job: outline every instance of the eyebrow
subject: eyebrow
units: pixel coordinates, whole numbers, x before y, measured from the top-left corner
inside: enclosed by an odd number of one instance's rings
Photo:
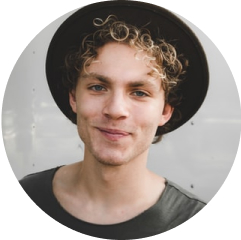
[[[87,74],[81,75],[80,79],[81,78],[82,79],[95,78],[99,80],[99,81],[104,83],[106,84],[110,84],[111,80],[112,81],[109,77],[99,74],[92,72]]]
[[[101,74],[97,74],[97,73],[92,72],[87,74],[81,75],[81,79],[95,78],[101,82],[110,85],[112,81],[113,82],[114,82],[113,79],[110,78]],[[132,88],[136,88],[145,86],[149,86],[155,88],[157,86],[150,81],[146,80],[138,80],[136,81],[130,82],[129,81],[128,86]]]

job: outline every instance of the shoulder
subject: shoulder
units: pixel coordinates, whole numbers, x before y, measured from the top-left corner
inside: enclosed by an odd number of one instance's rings
[[[167,180],[167,190],[170,192],[172,192],[178,195],[180,197],[181,195],[184,199],[189,200],[197,201],[197,202],[205,205],[205,202],[195,195],[191,193],[177,184],[171,181]]]
[[[27,175],[19,181],[20,184],[24,190],[35,203],[40,204],[44,201],[47,201],[48,196],[51,196],[52,192],[52,181],[56,171],[57,171],[59,167],[55,168],[54,168],[39,172]]]
[[[171,206],[177,208],[187,206],[185,207],[189,209],[189,213],[191,211],[193,211],[193,213],[197,212],[206,205],[206,203],[198,197],[176,184],[168,180],[166,184],[165,195],[165,200],[167,200]]]
[[[166,181],[166,188],[164,191],[163,195],[160,200],[161,209],[165,212],[166,219],[165,219],[169,229],[179,225],[192,217],[196,214],[204,207],[205,207],[206,203],[193,194],[184,189],[178,185],[170,181]]]
[[[23,188],[27,190],[28,189],[33,187],[34,186],[40,186],[45,184],[50,180],[57,170],[57,168],[54,168],[50,169],[43,171],[30,174],[22,178],[19,182]]]

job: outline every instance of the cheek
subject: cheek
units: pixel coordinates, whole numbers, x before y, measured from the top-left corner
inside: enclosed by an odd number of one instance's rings
[[[78,113],[77,114],[77,125],[79,129],[82,129],[82,131],[86,129],[87,131],[88,126],[93,122],[95,118],[95,113],[94,115],[93,109],[89,108],[88,108],[84,106],[85,107],[81,107],[77,109]]]
[[[162,117],[162,113],[163,107],[161,104],[157,104],[153,103],[154,104],[150,104],[144,108],[143,107],[143,106],[140,108],[137,107],[132,110],[135,111],[135,120],[137,125],[141,126],[141,128],[145,129],[145,132],[151,131],[153,135],[154,134],[155,135],[157,127],[158,127],[160,120]]]
[[[81,118],[89,118],[87,117],[93,115],[97,108],[98,104],[97,102],[93,101],[93,99],[91,98],[86,94],[82,91],[81,90],[77,96],[76,95],[76,100],[77,116],[79,116]]]
[[[95,126],[100,121],[101,111],[100,101],[96,101],[95,99],[91,98],[88,96],[83,94],[80,98],[80,95],[77,99],[77,124],[79,131],[79,133],[88,132],[92,126]]]
[[[86,145],[89,140],[90,136],[90,126],[93,125],[93,122],[95,118],[95,115],[93,105],[83,99],[79,98],[78,97],[77,104],[77,127],[79,136]]]

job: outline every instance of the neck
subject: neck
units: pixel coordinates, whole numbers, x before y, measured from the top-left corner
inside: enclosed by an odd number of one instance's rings
[[[150,173],[146,166],[147,156],[148,152],[146,152],[142,155],[137,158],[139,159],[133,159],[129,162],[119,166],[113,166],[104,164],[86,155],[83,162],[81,162],[79,170],[77,183],[81,188],[81,190],[86,192],[90,198],[95,200],[104,202],[109,205],[114,204],[118,204],[118,200],[123,206],[124,202],[123,201],[129,202],[135,198],[143,197],[145,194],[147,189],[150,188]]]
[[[85,156],[84,161],[61,168],[55,175],[53,183],[54,194],[64,208],[74,216],[88,222],[100,224],[111,224],[126,221],[138,215],[156,203],[165,187],[165,180],[146,169],[147,152],[140,157],[120,166],[109,166],[99,162],[96,160]]]

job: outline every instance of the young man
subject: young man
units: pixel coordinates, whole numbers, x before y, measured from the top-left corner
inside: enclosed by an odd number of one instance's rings
[[[150,145],[161,140],[162,135],[177,128],[190,119],[200,106],[206,94],[208,82],[208,73],[205,55],[198,41],[189,28],[173,15],[165,10],[156,6],[139,2],[123,1],[113,1],[94,4],[79,10],[63,23],[56,33],[50,45],[46,63],[46,72],[50,89],[56,102],[65,115],[75,123],[80,137],[85,145],[84,159],[79,162],[27,176],[20,181],[21,185],[37,205],[53,218],[72,229],[92,236],[110,239],[120,239],[141,238],[159,234],[179,225],[189,219],[204,207],[205,203],[166,179],[149,171],[146,166]],[[165,38],[175,42],[176,47],[169,43]]]

